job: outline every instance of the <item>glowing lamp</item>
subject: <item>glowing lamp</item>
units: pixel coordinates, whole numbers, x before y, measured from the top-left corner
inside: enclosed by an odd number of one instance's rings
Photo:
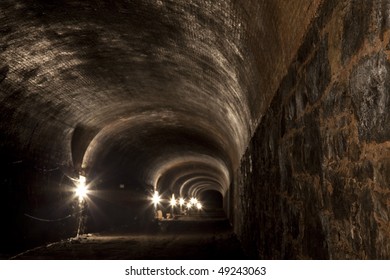
[[[75,193],[77,197],[78,195],[79,201],[83,201],[83,199],[87,196],[88,192],[88,189],[86,183],[86,177],[81,175],[80,175],[77,183]]]
[[[152,201],[155,207],[160,203],[161,199],[157,191],[155,191],[153,197],[152,196]]]
[[[197,201],[197,199],[193,197],[190,199],[190,203],[193,205],[196,205]]]
[[[172,194],[172,197],[170,201],[170,205],[173,207],[176,206],[176,200],[174,196],[174,194]]]

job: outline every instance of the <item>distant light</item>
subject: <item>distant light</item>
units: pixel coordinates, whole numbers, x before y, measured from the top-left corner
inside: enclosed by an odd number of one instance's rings
[[[197,204],[197,209],[200,210],[202,209],[202,205],[199,201]]]
[[[182,198],[180,198],[179,201],[179,205],[182,206],[185,204],[185,200]]]
[[[152,201],[155,207],[160,203],[161,199],[158,192],[156,191],[155,190],[153,197],[152,196]]]
[[[196,198],[192,197],[190,200],[190,202],[192,205],[196,205],[197,203],[198,202]]]
[[[176,206],[176,200],[174,194],[172,194],[172,197],[170,201],[170,205],[173,207]]]
[[[188,210],[189,209],[193,206],[192,205],[189,201],[186,206],[187,206]]]
[[[87,187],[82,185],[78,185],[80,186],[77,186],[76,191],[75,191],[77,196],[78,196],[80,201],[82,201],[86,196],[88,192]]]
[[[80,175],[77,183],[75,192],[76,196],[78,196],[80,203],[86,197],[88,193],[88,189],[86,185],[86,177],[81,175]]]

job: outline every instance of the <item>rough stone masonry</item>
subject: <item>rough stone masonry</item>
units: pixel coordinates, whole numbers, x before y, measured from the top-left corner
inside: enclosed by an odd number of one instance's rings
[[[244,156],[235,185],[235,199],[241,218],[235,217],[235,227],[248,250],[254,256],[273,259],[390,259],[390,61],[390,29],[390,1],[324,1],[282,83],[271,105],[256,131]],[[257,246],[250,246],[254,238]]]

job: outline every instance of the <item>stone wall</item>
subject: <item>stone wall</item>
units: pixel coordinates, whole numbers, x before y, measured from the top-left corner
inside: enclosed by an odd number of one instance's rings
[[[349,0],[337,1],[324,1],[280,87],[254,135],[243,157],[234,186],[234,226],[248,253],[257,258],[277,259],[390,259],[390,94],[390,43],[390,4],[387,0],[357,1]]]

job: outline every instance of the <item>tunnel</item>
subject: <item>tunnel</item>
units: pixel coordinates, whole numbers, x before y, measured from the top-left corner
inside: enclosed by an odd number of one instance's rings
[[[83,258],[102,259],[106,258],[299,259],[389,259],[390,253],[390,5],[387,0],[301,0],[293,1],[271,0],[84,0],[35,1],[1,0],[0,7],[0,180],[1,185],[0,208],[2,227],[0,237],[0,258]],[[106,248],[87,255],[71,247],[87,245],[110,236],[113,245],[126,237],[134,243],[133,255],[118,255]],[[194,247],[183,255],[172,246],[170,255],[139,250],[145,240],[162,240],[158,248],[169,249],[167,244],[193,241]],[[200,236],[207,247],[216,250],[196,251]]]

